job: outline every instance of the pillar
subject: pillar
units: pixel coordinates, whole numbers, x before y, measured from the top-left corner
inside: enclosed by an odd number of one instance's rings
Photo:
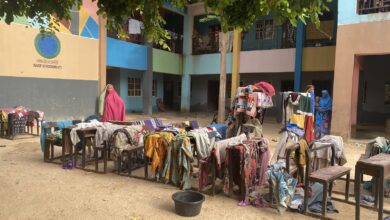
[[[107,48],[107,40],[106,23],[106,19],[99,15],[99,59],[98,57],[99,63],[99,83],[98,90],[99,88],[98,95],[105,88],[106,84],[106,62],[107,52],[106,54]]]
[[[192,41],[193,27],[194,17],[192,16],[186,15],[184,16],[183,43],[183,63],[184,63],[183,67],[182,80],[181,103],[181,112],[189,112],[190,110],[191,85],[192,57]]]
[[[304,42],[304,26],[303,22],[299,19],[298,20],[298,24],[296,30],[296,51],[295,62],[294,81],[294,91],[298,92],[299,91],[301,90],[302,69],[303,46]]]
[[[231,97],[232,103],[231,101],[231,106],[233,105],[233,101],[236,94],[236,90],[237,88],[240,84],[239,63],[240,61],[241,41],[241,31],[235,29],[234,32],[233,40],[232,69],[231,92]]]
[[[142,76],[142,89],[143,109],[143,114],[148,115],[152,115],[152,97],[153,77],[153,44],[148,42],[146,37],[145,36],[146,43],[145,41],[145,45],[147,49],[147,68],[143,75]]]

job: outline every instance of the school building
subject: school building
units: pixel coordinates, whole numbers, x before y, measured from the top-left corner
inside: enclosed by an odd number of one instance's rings
[[[97,96],[106,83],[111,83],[125,102],[127,112],[143,112],[143,100],[151,100],[153,111],[157,111],[156,100],[161,99],[168,110],[179,111],[215,111],[218,106],[220,60],[219,47],[219,35],[220,25],[214,21],[202,21],[206,13],[203,3],[189,3],[185,9],[181,10],[165,4],[161,12],[167,23],[164,27],[171,35],[171,39],[167,41],[170,51],[153,44],[153,50],[145,44],[142,34],[134,34],[132,21],[124,21],[124,27],[129,33],[128,39],[120,39],[116,33],[105,29],[103,20],[96,15],[97,5],[89,0],[84,0],[80,10],[72,11],[72,21],[61,21],[59,34],[41,39],[37,28],[25,28],[29,19],[18,18],[11,26],[0,22],[0,59],[4,62],[0,67],[0,107],[23,105],[46,112],[48,118],[53,119],[85,117],[96,112]],[[370,1],[358,0],[334,1],[329,4],[330,11],[321,16],[321,26],[319,30],[312,24],[298,24],[297,28],[287,24],[277,24],[272,15],[258,18],[250,30],[243,33],[228,33],[227,75],[227,96],[226,105],[230,103],[231,85],[240,84],[245,85],[260,81],[266,81],[272,83],[277,91],[301,90],[308,84],[315,84],[317,96],[321,89],[328,89],[333,97],[333,109],[332,132],[348,137],[358,128],[358,124],[383,124],[390,114],[390,82],[386,74],[390,50],[390,38],[386,37],[390,29],[389,0]],[[152,71],[153,82],[149,92],[145,94],[143,84],[148,71]],[[277,106],[266,115],[276,116],[280,98],[276,96],[274,101]],[[240,75],[238,82],[233,82],[232,76]]]

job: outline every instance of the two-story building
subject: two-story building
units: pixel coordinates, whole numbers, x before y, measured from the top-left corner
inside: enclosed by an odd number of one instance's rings
[[[348,1],[340,1],[339,6],[336,57],[334,79],[333,112],[331,130],[333,133],[348,137],[361,125],[375,124],[379,125],[378,129],[383,129],[385,122],[390,117],[390,75],[388,72],[390,68],[390,0],[350,0]]]

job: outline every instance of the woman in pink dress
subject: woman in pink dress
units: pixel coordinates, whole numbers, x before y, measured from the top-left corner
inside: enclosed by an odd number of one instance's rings
[[[102,118],[102,122],[113,121],[125,121],[126,117],[126,114],[124,102],[114,89],[113,85],[109,84],[108,84],[106,88],[106,94],[104,102],[104,108]]]

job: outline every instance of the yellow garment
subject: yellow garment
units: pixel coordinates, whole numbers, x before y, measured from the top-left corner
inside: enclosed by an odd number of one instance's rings
[[[152,159],[151,169],[154,173],[157,169],[158,168],[160,172],[161,171],[166,152],[166,150],[168,147],[174,136],[172,133],[164,132],[160,132],[162,133],[155,133],[147,136],[145,142],[145,154],[147,157]]]
[[[306,162],[306,150],[308,149],[308,145],[306,140],[305,139],[301,139],[299,142],[300,147],[299,148],[299,155],[297,159],[296,157],[296,164],[301,166],[305,166]]]
[[[1,110],[1,115],[0,115],[2,123],[2,126],[4,130],[7,130],[8,128],[8,114],[6,112],[2,111]]]
[[[305,127],[305,115],[297,114],[293,114],[291,118],[290,117],[290,122],[291,124],[295,124],[300,128],[304,129]]]

